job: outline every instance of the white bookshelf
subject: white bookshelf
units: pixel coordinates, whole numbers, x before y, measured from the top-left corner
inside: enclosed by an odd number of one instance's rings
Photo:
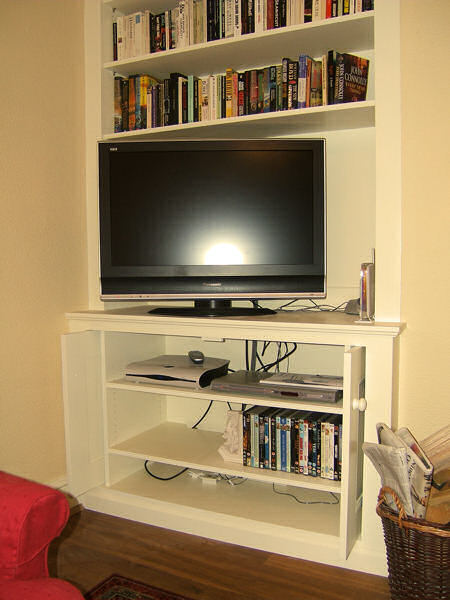
[[[397,364],[396,339],[400,332],[400,251],[401,217],[399,0],[376,0],[375,11],[203,44],[116,62],[112,62],[112,10],[126,12],[149,7],[156,12],[169,7],[169,2],[150,0],[91,0],[85,3],[86,133],[86,183],[88,247],[89,311],[67,314],[68,333],[63,340],[63,356],[68,472],[71,491],[80,497],[86,507],[162,526],[285,554],[381,574],[386,573],[384,544],[375,505],[379,481],[369,465],[359,477],[360,452],[350,452],[350,439],[375,441],[375,424],[380,421],[390,424]],[[106,311],[99,299],[97,142],[158,139],[276,137],[325,137],[327,144],[328,284],[329,299],[356,297],[360,263],[370,258],[370,248],[376,247],[376,324],[360,325],[344,314],[285,314],[255,319],[192,319],[144,316],[141,307]],[[187,348],[204,348],[206,355],[240,357],[239,345],[246,339],[294,341],[302,345],[302,367],[343,374],[348,386],[343,401],[331,409],[343,415],[348,445],[342,482],[323,482],[284,473],[265,473],[222,462],[217,453],[223,429],[227,398],[209,391],[148,388],[122,379],[126,363],[166,353],[185,353]],[[295,56],[305,50],[317,58],[332,48],[365,56],[371,60],[367,102],[311,108],[113,134],[113,73],[148,72],[158,77],[176,71],[200,75],[275,64],[284,56]],[[235,488],[221,482],[210,488],[185,474],[162,487],[143,472],[144,459],[169,472],[185,467],[231,474],[246,474],[247,483]],[[331,490],[339,497],[339,505],[286,505],[284,497],[274,492],[273,487],[304,497],[329,498]],[[364,417],[352,407],[354,387],[364,375],[367,405]],[[212,399],[215,407],[201,431],[191,431],[189,426]],[[207,438],[204,453],[196,454],[197,432]],[[358,370],[347,366],[360,352]],[[235,397],[233,406],[238,406],[245,398]]]
[[[320,57],[330,48],[344,48],[349,52],[355,52],[373,60],[373,11],[365,13],[250,34],[234,38],[213,41],[127,59],[119,61],[112,61],[112,42],[105,44],[106,55],[104,65],[105,77],[109,73],[108,86],[112,86],[113,74],[127,76],[137,72],[144,72],[162,80],[172,72],[182,69],[185,74],[193,74],[200,77],[211,74],[224,73],[228,66],[238,71],[278,64],[284,56],[297,56],[302,49],[315,57]],[[112,127],[112,103],[109,103],[110,125],[103,132],[104,139],[163,139],[173,137],[246,137],[274,137],[317,133],[321,131],[374,127],[374,69],[370,70],[367,101],[350,105],[335,105],[217,120],[114,134]]]
[[[150,140],[195,138],[322,137],[327,140],[328,264],[328,291],[330,300],[336,303],[358,294],[359,264],[370,259],[372,247],[376,249],[376,311],[378,320],[400,321],[401,175],[400,145],[401,135],[400,102],[400,50],[399,46],[400,0],[377,0],[374,11],[211,42],[116,62],[112,61],[112,9],[123,13],[150,7],[156,12],[171,6],[169,0],[124,0],[108,1],[94,0],[85,6],[86,120],[86,187],[88,214],[89,305],[100,309],[98,270],[97,140]],[[115,72],[124,74],[145,71],[162,76],[174,70],[200,75],[213,72],[224,72],[227,67],[242,69],[278,63],[283,56],[295,57],[303,50],[318,58],[331,48],[359,54],[370,59],[368,94],[365,102],[288,111],[114,134],[113,129],[113,80]]]

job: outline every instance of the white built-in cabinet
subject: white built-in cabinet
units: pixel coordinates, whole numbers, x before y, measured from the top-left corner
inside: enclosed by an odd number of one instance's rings
[[[390,421],[396,339],[401,328],[394,324],[358,324],[353,316],[337,313],[279,313],[273,316],[247,318],[185,318],[148,315],[146,307],[100,311],[91,311],[68,314],[69,332],[63,338],[64,385],[69,488],[86,507],[172,529],[303,558],[383,573],[384,552],[375,542],[379,533],[375,505],[377,490],[362,463],[361,442],[379,420]],[[299,347],[290,360],[291,370],[344,375],[344,399],[333,405],[232,394],[170,386],[131,382],[124,377],[127,363],[163,354],[186,353],[191,349],[202,349],[206,355],[230,359],[232,369],[245,368],[245,340],[296,342]],[[289,473],[259,469],[224,461],[219,454],[228,407],[240,411],[242,404],[277,406],[343,415],[342,476],[341,482]],[[143,467],[146,460],[150,461],[152,472],[167,477],[184,468],[245,478],[245,482],[233,486],[224,481],[208,485],[186,473],[168,482],[151,479]],[[191,428],[213,400],[212,410],[196,430]],[[285,493],[312,504],[300,504]]]
[[[156,12],[170,7],[174,0],[90,0],[85,2],[86,138],[86,183],[88,219],[89,306],[99,308],[98,246],[97,140],[153,140],[199,138],[319,137],[326,139],[327,177],[327,272],[328,300],[335,304],[357,296],[360,263],[370,260],[372,247],[376,249],[376,316],[380,321],[400,321],[401,229],[401,162],[400,75],[400,0],[376,0],[373,11],[210,42],[113,62],[112,25],[113,11],[125,14],[136,9],[149,8]],[[370,59],[367,101],[231,118],[113,134],[113,100],[114,74],[147,73],[162,78],[174,71],[201,76],[225,72],[227,67],[242,70],[281,63],[282,57],[296,58],[301,51],[319,58],[330,49],[358,54]]]
[[[85,0],[86,177],[89,310],[67,314],[67,334],[63,336],[63,368],[69,488],[86,507],[161,526],[235,543],[380,574],[386,573],[384,542],[375,508],[379,480],[371,465],[362,463],[361,440],[374,441],[376,422],[390,423],[395,391],[396,341],[400,331],[400,247],[401,217],[399,0],[375,0],[375,11],[192,46],[112,63],[112,9],[125,13],[146,7],[158,11],[170,7],[170,0]],[[359,264],[370,258],[370,248],[376,248],[376,324],[358,324],[352,316],[335,313],[287,313],[255,318],[202,319],[149,316],[143,307],[107,310],[99,299],[97,142],[101,140],[280,137],[325,137],[327,145],[327,257],[328,301],[335,303],[358,295]],[[207,355],[230,358],[234,369],[244,368],[244,340],[295,342],[301,346],[290,363],[290,371],[344,375],[344,401],[326,409],[343,415],[343,481],[334,482],[225,464],[218,453],[229,404],[236,410],[242,403],[266,404],[262,399],[237,398],[201,391],[133,384],[123,379],[127,363],[163,354],[181,354],[198,347]],[[113,133],[113,75],[145,72],[162,78],[174,70],[199,76],[224,72],[227,67],[241,70],[279,63],[283,56],[295,57],[302,51],[319,58],[329,49],[356,53],[371,59],[367,101],[227,119],[118,134]],[[221,483],[209,486],[186,475],[164,483],[147,477],[142,464],[148,459],[164,475],[185,468],[245,476],[246,483],[235,487]],[[338,504],[301,504],[274,491],[291,493],[304,501],[329,500],[331,491],[340,499]],[[208,416],[196,430],[191,429],[211,399],[216,400]],[[323,412],[323,406],[306,405],[308,409]]]

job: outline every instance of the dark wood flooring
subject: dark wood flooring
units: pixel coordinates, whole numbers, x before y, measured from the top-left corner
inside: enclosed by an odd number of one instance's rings
[[[73,583],[84,593],[113,573],[129,577],[199,600],[390,600],[387,578],[360,573],[214,541],[199,537],[175,532],[86,510],[82,510],[72,516],[61,537],[52,543],[49,554],[50,573]]]

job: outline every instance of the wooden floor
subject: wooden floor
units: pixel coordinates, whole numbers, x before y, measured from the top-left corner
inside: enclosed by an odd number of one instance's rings
[[[51,545],[49,556],[50,575],[63,578],[73,583],[84,593],[113,573],[129,577],[199,600],[386,600],[390,598],[387,579],[380,577],[281,556],[162,529],[86,510],[82,510],[72,516],[62,536]]]

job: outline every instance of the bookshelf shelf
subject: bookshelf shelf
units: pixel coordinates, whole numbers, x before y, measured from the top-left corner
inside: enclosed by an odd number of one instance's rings
[[[247,479],[269,483],[277,483],[302,488],[329,492],[340,493],[341,486],[340,482],[282,472],[253,468],[233,463],[225,462],[217,451],[224,440],[221,433],[198,429],[193,430],[183,424],[175,423],[163,423],[132,438],[111,447],[109,453],[113,454],[198,470],[205,470],[209,472],[216,472],[233,477],[242,477]]]
[[[198,138],[250,137],[274,137],[282,135],[290,135],[315,134],[325,131],[334,131],[365,128],[373,127],[375,122],[375,101],[367,101],[330,106],[325,106],[229,118],[211,121],[198,122],[141,130],[121,132],[102,136],[104,140],[145,139],[163,140],[173,138],[182,139],[194,137]]]
[[[115,9],[124,13],[130,13],[137,10],[143,10],[150,7],[155,11],[161,11],[167,8],[170,8],[176,5],[176,0],[101,0],[104,7],[111,9]]]
[[[261,406],[267,406],[300,410],[307,410],[337,414],[342,414],[343,410],[343,404],[341,400],[335,403],[315,403],[274,398],[268,399],[260,396],[250,395],[229,394],[211,391],[208,387],[201,390],[191,390],[186,388],[171,386],[158,386],[157,384],[135,383],[129,381],[124,378],[106,383],[107,389],[133,391],[137,393],[154,394],[161,394],[169,396],[176,396],[187,399],[194,399],[235,404],[253,404]]]
[[[199,513],[209,514],[212,510],[223,527],[232,526],[237,519],[242,519],[242,514],[248,514],[250,505],[251,511],[247,518],[247,523],[250,533],[243,532],[250,537],[252,529],[269,528],[272,535],[282,532],[287,536],[294,536],[298,543],[302,536],[318,535],[326,538],[327,543],[332,545],[334,551],[337,552],[339,540],[339,504],[314,504],[309,506],[307,519],[303,518],[301,507],[297,502],[286,503],[286,498],[274,491],[272,486],[257,481],[249,480],[243,485],[231,486],[222,481],[215,484],[205,486],[200,479],[193,479],[185,474],[172,481],[170,486],[164,490],[153,480],[141,472],[137,472],[109,486],[106,491],[111,495],[125,495],[134,499],[143,499],[147,504],[154,503],[170,505],[172,519],[174,511],[182,511],[187,521],[198,517]],[[302,490],[289,486],[275,485],[275,489],[283,494],[292,493],[300,500],[306,502],[329,502],[329,495],[316,490]]]
[[[179,70],[182,63],[184,73],[200,76],[224,72],[226,67],[231,67],[237,71],[280,63],[283,56],[298,56],[299,52],[307,50],[311,56],[318,57],[332,48],[345,48],[349,52],[363,52],[373,50],[373,10],[366,13],[324,20],[308,24],[290,26],[263,32],[244,35],[234,38],[213,41],[127,59],[119,61],[108,60],[104,65],[104,69],[126,76],[131,75],[137,72],[146,72],[158,78],[165,78],[173,71]]]

